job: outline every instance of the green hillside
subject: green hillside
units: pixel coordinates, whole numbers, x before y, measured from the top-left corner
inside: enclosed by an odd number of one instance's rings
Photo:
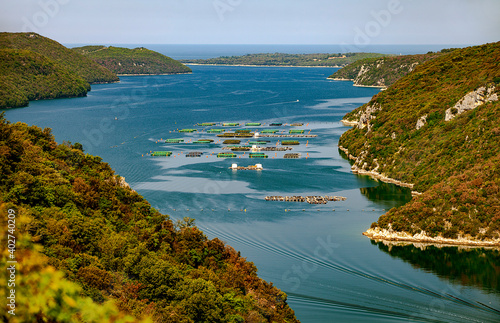
[[[355,86],[363,86],[388,87],[404,76],[413,71],[415,67],[452,50],[443,50],[442,52],[414,55],[395,56],[379,58],[370,58],[359,60],[348,65],[337,71],[328,78],[338,80],[348,80],[353,81]]]
[[[0,49],[4,48],[29,50],[45,56],[56,63],[61,67],[76,74],[91,84],[117,82],[119,79],[114,73],[96,63],[90,59],[67,48],[55,41],[35,33],[14,33],[0,32]]]
[[[5,49],[0,49],[0,108],[6,108],[27,106],[29,101],[34,100],[85,96],[90,89],[90,85],[80,77],[68,71],[44,56],[27,50]]]
[[[338,145],[353,159],[353,170],[360,173],[375,172],[386,177],[413,184],[413,190],[424,193],[413,198],[411,202],[399,208],[391,210],[374,224],[367,234],[371,236],[399,233],[399,239],[406,233],[406,239],[422,240],[426,237],[465,238],[481,241],[496,239],[496,243],[500,244],[500,114],[500,42],[486,45],[455,50],[416,67],[414,71],[399,80],[386,90],[374,96],[370,102],[346,115],[343,119],[357,125],[342,135]],[[386,238],[398,238],[390,235]],[[423,233],[422,237],[414,236]]]
[[[15,234],[17,238],[15,256],[19,262],[17,310],[15,319],[4,312],[0,313],[2,321],[31,322],[134,322],[147,317],[159,322],[298,322],[287,304],[287,296],[275,287],[259,278],[256,267],[232,248],[216,238],[210,241],[188,218],[174,223],[169,217],[158,212],[98,157],[83,153],[81,144],[56,144],[50,129],[42,129],[21,123],[11,124],[0,113],[0,211],[3,215],[0,223],[7,229],[7,210],[12,209],[16,215]],[[7,251],[0,254],[0,262],[6,267]],[[3,298],[8,289],[2,287],[0,294]],[[7,246],[6,231],[1,240]],[[0,278],[5,287],[5,278]]]
[[[320,67],[338,67],[347,65],[359,60],[367,58],[375,58],[383,57],[388,55],[373,53],[319,54],[297,54],[275,53],[264,53],[260,54],[249,54],[241,56],[222,57],[206,59],[182,60],[180,61],[184,63],[219,65],[244,65],[267,66],[297,66]]]
[[[135,75],[148,74],[169,74],[190,73],[192,69],[171,58],[154,51],[142,47],[133,49],[116,47],[92,46],[81,47],[73,48],[74,51],[86,56],[103,66],[117,74],[131,74]]]

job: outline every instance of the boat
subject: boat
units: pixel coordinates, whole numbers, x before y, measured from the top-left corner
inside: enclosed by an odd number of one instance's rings
[[[247,166],[239,166],[236,164],[232,164],[231,168],[230,166],[229,168],[233,170],[263,170],[262,164],[258,164]]]

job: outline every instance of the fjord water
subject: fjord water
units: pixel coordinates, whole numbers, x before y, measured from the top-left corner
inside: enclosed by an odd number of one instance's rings
[[[5,111],[7,119],[52,128],[57,141],[83,142],[86,152],[100,156],[156,208],[175,219],[191,216],[210,239],[217,237],[232,246],[257,266],[261,278],[273,283],[288,294],[289,303],[302,322],[494,322],[500,320],[499,252],[481,249],[470,250],[454,247],[393,246],[374,242],[361,235],[379,216],[392,207],[405,203],[412,197],[408,190],[352,174],[349,162],[340,156],[337,147],[339,136],[348,129],[339,122],[343,115],[369,100],[378,89],[353,87],[351,82],[330,81],[325,78],[336,70],[331,68],[282,68],[194,66],[192,75],[121,77],[120,84],[94,85],[86,98],[30,102],[30,107]],[[271,122],[304,122],[302,129],[319,137],[304,139],[290,152],[301,152],[301,159],[282,159],[283,152],[267,152],[269,159],[255,160],[240,152],[237,159],[219,159],[214,155],[221,150],[222,144],[194,144],[187,141],[200,138],[216,139],[215,135],[206,133],[207,128],[194,125],[202,122],[261,122],[265,130]],[[338,195],[347,197],[346,201],[318,205],[264,201],[266,195]],[[229,169],[232,163],[244,166],[263,163],[264,171],[233,171]],[[148,153],[157,150],[173,150],[171,157],[150,157]],[[184,138],[186,143],[177,145],[158,143],[159,139]],[[202,158],[185,158],[188,151],[202,151]],[[199,133],[187,134],[175,132],[184,128],[197,128]],[[267,138],[269,145],[276,145],[276,138]],[[290,126],[275,128],[289,132]]]

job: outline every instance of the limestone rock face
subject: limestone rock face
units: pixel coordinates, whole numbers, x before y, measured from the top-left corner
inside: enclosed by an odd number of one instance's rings
[[[417,131],[418,130],[423,127],[426,123],[426,121],[427,115],[423,115],[425,116],[420,117],[417,122],[416,127]]]
[[[445,121],[449,121],[464,112],[475,109],[475,108],[488,102],[497,101],[499,100],[497,93],[495,93],[496,88],[493,86],[488,88],[484,87],[481,87],[474,91],[468,93],[461,99],[455,104],[455,106],[446,110]]]
[[[362,129],[366,127],[368,127],[368,131],[370,130],[371,126],[370,121],[376,118],[377,117],[373,114],[377,111],[381,110],[382,108],[380,104],[376,103],[374,104],[366,107],[365,111],[361,114],[358,123],[358,128]]]

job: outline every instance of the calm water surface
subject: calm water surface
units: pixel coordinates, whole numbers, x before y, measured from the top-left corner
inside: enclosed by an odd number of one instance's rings
[[[52,128],[57,141],[81,142],[88,153],[101,156],[156,208],[175,219],[188,216],[196,219],[196,224],[211,238],[218,237],[238,250],[258,267],[260,277],[273,283],[288,294],[290,304],[302,322],[495,322],[500,320],[500,264],[498,252],[484,249],[468,250],[452,247],[392,246],[371,241],[361,235],[379,216],[392,207],[406,203],[411,197],[408,190],[351,174],[349,162],[339,155],[337,144],[340,135],[348,129],[339,122],[343,115],[369,100],[379,90],[353,87],[351,82],[330,81],[325,78],[336,70],[331,68],[279,68],[194,66],[191,75],[122,77],[120,84],[94,85],[87,98],[31,102],[29,107],[6,111],[7,119]],[[262,160],[248,159],[248,153],[239,153],[236,159],[217,159],[216,153],[221,152],[222,143],[192,144],[193,140],[201,138],[216,139],[215,135],[206,133],[207,127],[195,126],[200,122],[261,122],[264,130],[272,122],[303,122],[301,129],[318,137],[302,140],[291,152],[302,153],[300,160],[283,159],[283,152],[266,152],[270,158]],[[347,197],[346,201],[318,205],[264,201],[266,195],[338,195]],[[246,166],[261,162],[265,169],[261,172],[228,170],[232,163]],[[156,150],[173,151],[172,157],[150,157],[148,153]],[[185,143],[177,145],[158,143],[158,139],[183,138]],[[186,158],[185,154],[191,151],[203,152],[202,158]],[[175,132],[184,128],[197,128],[199,132],[191,134]],[[277,145],[277,138],[268,138],[270,147]],[[275,128],[288,133],[289,125]]]

